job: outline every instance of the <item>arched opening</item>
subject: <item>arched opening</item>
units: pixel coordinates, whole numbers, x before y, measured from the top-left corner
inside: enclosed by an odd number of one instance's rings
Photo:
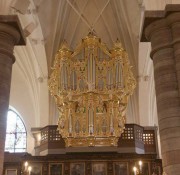
[[[13,109],[9,109],[8,111],[7,118],[6,139],[5,144],[5,151],[12,152],[24,152],[26,151],[27,141],[27,134],[25,126],[19,114]]]

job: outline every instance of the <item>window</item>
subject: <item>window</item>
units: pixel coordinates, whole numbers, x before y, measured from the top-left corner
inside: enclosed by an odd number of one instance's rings
[[[25,152],[26,150],[26,139],[27,135],[25,126],[22,120],[17,112],[14,111],[16,110],[9,109],[7,117],[7,121],[6,136],[5,147],[5,151],[12,152]]]

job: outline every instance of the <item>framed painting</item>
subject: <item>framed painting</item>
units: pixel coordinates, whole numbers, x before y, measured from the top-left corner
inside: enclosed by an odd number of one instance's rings
[[[71,163],[70,166],[70,175],[85,175],[85,164],[83,163]]]
[[[6,175],[17,175],[17,169],[6,169]]]
[[[148,162],[143,162],[142,167],[142,171],[143,175],[150,175],[150,171],[149,164]]]
[[[150,170],[154,173],[151,175],[161,175],[162,173],[162,171],[161,164],[155,163],[153,164],[152,165],[152,170]]]
[[[95,175],[107,175],[107,167],[106,163],[103,163],[99,162],[97,163],[93,163],[92,166],[92,174]]]
[[[40,163],[30,163],[31,168],[32,166],[31,175],[42,175],[42,164]]]
[[[114,175],[128,175],[128,164],[125,162],[115,162],[114,165]]]
[[[61,163],[50,163],[49,168],[49,175],[63,175],[63,164]]]

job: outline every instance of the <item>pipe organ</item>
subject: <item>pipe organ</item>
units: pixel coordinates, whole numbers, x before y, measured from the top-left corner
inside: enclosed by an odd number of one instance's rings
[[[49,82],[49,87],[51,95],[54,97],[59,111],[59,117],[58,128],[60,133],[64,139],[67,147],[72,146],[76,147],[85,146],[117,146],[118,139],[123,131],[125,122],[125,113],[129,96],[131,95],[136,85],[136,82],[131,71],[126,51],[122,47],[119,41],[115,42],[112,50],[108,49],[105,44],[100,41],[102,40],[92,33],[89,33],[87,37],[86,36],[73,52],[70,50],[66,42],[63,43],[56,55],[52,72]]]

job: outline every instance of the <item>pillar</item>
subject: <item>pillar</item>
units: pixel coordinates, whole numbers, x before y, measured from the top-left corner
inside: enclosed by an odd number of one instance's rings
[[[152,48],[151,53],[151,57],[153,61],[154,67],[154,74],[157,103],[158,117],[160,137],[161,146],[162,154],[163,168],[164,172],[168,175],[179,175],[180,171],[180,5],[174,5],[176,6],[170,5],[172,6],[167,6],[165,12],[156,12],[154,14],[149,12],[147,13],[152,15],[148,17],[146,16],[143,35],[147,38],[142,41],[150,41]],[[173,7],[175,7],[175,11],[173,11]]]
[[[12,66],[15,61],[15,58],[13,54],[13,50],[15,45],[18,45],[25,44],[25,41],[22,35],[22,32],[19,21],[17,17],[18,16],[5,16],[1,15],[0,18],[0,173],[1,175],[3,171],[4,153],[5,143],[6,131],[6,127],[7,113],[9,106],[9,98],[10,92],[11,78]]]

